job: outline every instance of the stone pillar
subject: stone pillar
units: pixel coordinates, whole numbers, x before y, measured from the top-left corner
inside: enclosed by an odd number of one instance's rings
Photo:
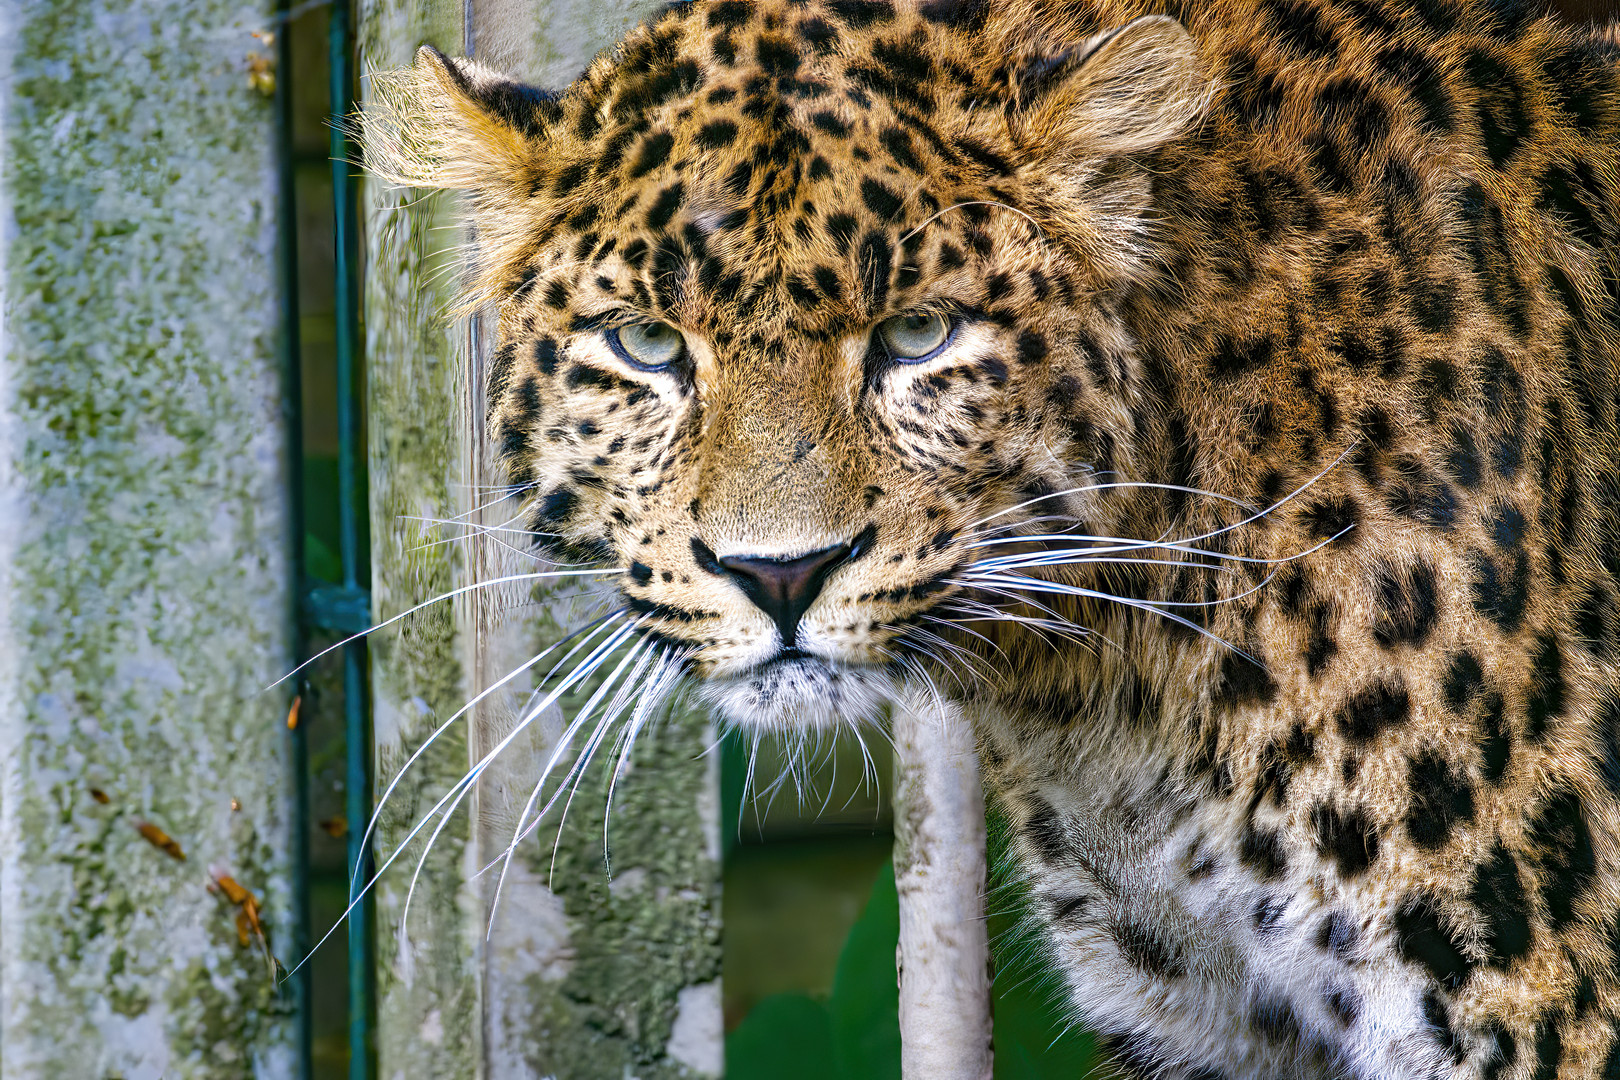
[[[290,1006],[255,943],[239,943],[236,904],[207,888],[216,872],[255,894],[271,953],[282,955],[289,927],[288,690],[263,688],[288,670],[292,607],[278,357],[277,220],[272,102],[248,78],[270,5],[203,0],[10,0],[0,5],[0,530],[0,1068],[8,1079],[74,1077],[142,1080],[294,1075]]]
[[[554,811],[519,851],[492,914],[497,872],[469,879],[506,846],[540,769],[568,718],[589,695],[589,685],[537,720],[488,771],[435,844],[412,900],[408,935],[399,931],[399,917],[417,855],[413,850],[382,879],[377,908],[383,981],[379,1038],[380,1075],[609,1080],[715,1076],[722,1070],[717,753],[700,758],[714,737],[705,718],[681,713],[645,736],[613,795],[611,877],[603,857],[606,774],[599,761],[580,785],[563,826]],[[430,525],[423,517],[505,526],[514,509],[501,501],[478,510],[495,478],[483,450],[479,377],[488,323],[454,324],[438,318],[455,286],[453,198],[370,185],[367,194],[367,313],[374,587],[379,621],[455,587],[537,568],[521,537]],[[589,579],[572,578],[555,585],[517,583],[480,590],[413,617],[373,637],[379,787],[387,785],[411,753],[458,708],[590,616]],[[362,0],[362,71],[403,67],[423,41],[550,86],[564,84],[653,5],[524,0]],[[448,729],[401,781],[380,833],[380,861],[468,767],[509,733],[535,683],[532,672],[491,693],[470,716]]]

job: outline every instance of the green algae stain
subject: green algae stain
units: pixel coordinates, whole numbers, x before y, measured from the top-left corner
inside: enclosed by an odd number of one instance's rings
[[[572,926],[573,966],[560,982],[532,976],[528,987],[550,1036],[529,1048],[526,1062],[542,1075],[588,1078],[634,1075],[646,1080],[696,1075],[668,1053],[682,989],[711,983],[720,977],[721,927],[716,815],[699,811],[713,801],[711,760],[699,756],[709,741],[708,723],[694,714],[676,714],[669,723],[639,739],[631,768],[616,786],[610,832],[611,878],[603,848],[607,762],[589,768],[560,835],[548,828],[542,854],[531,854],[531,871],[543,878],[549,872]],[[556,836],[555,871],[551,871],[551,837]]]
[[[0,732],[6,774],[6,843],[12,852],[4,978],[6,1070],[20,1075],[213,1077],[245,1075],[234,1063],[285,1063],[291,1031],[259,957],[237,945],[230,917],[206,891],[209,865],[220,864],[261,895],[271,928],[287,921],[282,695],[259,692],[286,667],[287,611],[274,280],[274,196],[269,105],[247,87],[241,63],[262,23],[234,4],[28,2],[13,12],[0,157],[9,220],[4,234],[5,322],[0,472],[14,485],[0,540],[7,566]],[[135,821],[151,820],[181,843],[189,858],[179,863],[140,838]]]

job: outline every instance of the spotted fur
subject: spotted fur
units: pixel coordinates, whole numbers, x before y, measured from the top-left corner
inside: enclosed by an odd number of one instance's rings
[[[681,648],[712,701],[742,726],[830,725],[877,714],[900,679],[930,680],[973,714],[1043,938],[1081,1016],[1132,1071],[1162,1077],[1620,1077],[1620,165],[1620,48],[1507,0],[920,0],[706,0],[656,17],[557,96],[432,53],[385,81],[366,133],[373,167],[398,181],[464,190],[478,245],[468,301],[498,308],[500,342],[487,392],[493,431],[528,523],[568,558],[610,560],[645,631]],[[732,566],[829,550],[839,557],[790,637],[747,596]],[[883,350],[873,327],[911,311],[944,314],[955,336],[932,360],[900,364]],[[681,365],[645,371],[611,349],[604,331],[633,322],[669,322],[686,341]],[[1073,555],[1025,576],[1069,591],[1034,595],[983,560],[1056,548]],[[1057,536],[1181,543],[1134,547]]]

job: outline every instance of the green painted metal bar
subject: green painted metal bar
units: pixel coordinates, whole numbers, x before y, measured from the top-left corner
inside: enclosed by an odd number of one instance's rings
[[[363,632],[371,626],[371,602],[369,592],[363,589],[315,583],[311,583],[304,592],[303,615],[309,626],[326,629],[345,636]]]
[[[367,491],[361,444],[362,416],[358,355],[360,336],[357,194],[352,178],[350,146],[345,127],[354,109],[355,63],[353,16],[350,0],[334,0],[330,11],[329,40],[332,175],[335,226],[336,348],[339,435],[340,545],[343,590],[353,595],[368,577]],[[375,872],[369,845],[364,842],[372,808],[372,740],[367,673],[367,647],[362,639],[343,647],[346,748],[345,805],[348,828],[348,863],[354,882],[364,882]],[[348,916],[349,1073],[351,1080],[372,1080],[376,1072],[375,1022],[376,1008],[374,908],[369,895]]]
[[[293,587],[292,662],[303,663],[307,648],[302,596],[305,571],[303,494],[301,339],[298,289],[296,196],[292,144],[292,53],[290,45],[289,0],[276,0],[276,82],[275,97],[278,222],[278,280],[281,296],[281,411],[288,442],[286,455],[288,571]],[[306,725],[298,724],[287,730],[289,766],[292,772],[292,802],[290,824],[292,922],[286,948],[287,967],[298,969],[287,980],[294,1008],[295,1072],[296,1080],[310,1080],[313,1069],[312,971],[304,963],[310,944],[309,768]]]

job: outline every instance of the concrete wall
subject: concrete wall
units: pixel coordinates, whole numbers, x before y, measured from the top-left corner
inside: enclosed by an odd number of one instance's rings
[[[484,775],[466,812],[441,833],[412,900],[409,935],[395,934],[415,854],[391,871],[379,893],[378,919],[384,980],[379,1045],[382,1077],[469,1076],[611,1080],[716,1075],[722,1066],[717,755],[699,758],[713,737],[704,717],[682,714],[644,740],[613,796],[611,876],[603,861],[605,774],[597,767],[585,778],[561,828],[554,813],[517,856],[491,923],[494,873],[469,885],[467,877],[505,847],[543,760],[581,694],[546,714]],[[496,481],[483,453],[475,389],[483,352],[478,329],[435,320],[455,282],[451,249],[462,241],[452,200],[370,186],[367,198],[367,308],[374,586],[379,619],[457,586],[538,567],[500,543],[474,538],[436,544],[469,530],[432,527],[417,517],[505,524],[514,508],[501,502],[477,511],[477,493]],[[586,582],[574,578],[554,587],[519,583],[483,591],[410,620],[373,639],[379,778],[385,784],[422,740],[462,704],[591,614]],[[549,86],[566,81],[653,5],[493,0],[469,7],[440,0],[374,0],[361,5],[362,70],[401,67],[424,40],[458,56],[469,50],[487,62]],[[378,853],[383,856],[469,765],[509,732],[534,682],[522,677],[445,734],[400,783],[399,810],[388,815]]]
[[[271,104],[246,78],[267,6],[212,0],[8,0],[0,5],[0,764],[0,1072],[10,1078],[219,1078],[292,1074],[290,1008],[255,949],[240,946],[230,904],[206,891],[212,865],[258,894],[273,951],[287,928],[286,691],[260,692],[287,668],[290,601],[277,355],[276,222]],[[174,840],[183,862],[142,837],[143,821]]]

